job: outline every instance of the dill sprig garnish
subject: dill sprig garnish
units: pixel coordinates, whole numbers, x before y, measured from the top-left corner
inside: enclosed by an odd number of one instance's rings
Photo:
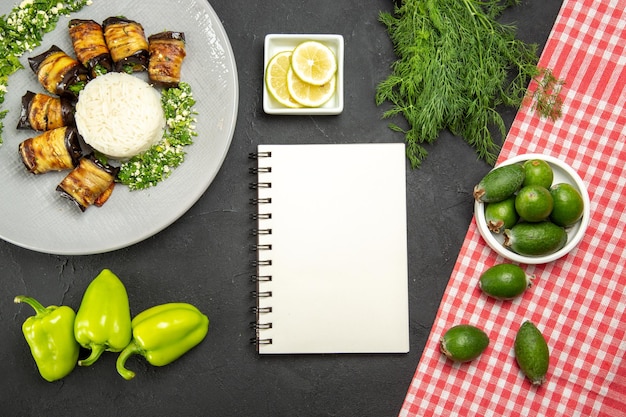
[[[196,117],[197,113],[194,107],[196,103],[190,85],[185,82],[181,82],[178,87],[167,88],[162,91],[161,101],[165,116],[166,124],[162,140],[143,153],[135,156],[121,165],[118,175],[119,182],[126,185],[132,190],[144,189],[155,186],[160,182],[169,177],[174,169],[183,163],[186,155],[185,148],[193,143],[194,138],[198,135],[196,128]]]
[[[410,128],[404,129],[394,123],[389,123],[392,130],[404,133],[407,144],[407,155],[412,167],[418,168],[428,153],[424,145],[435,141],[444,129],[464,138],[487,163],[494,164],[500,147],[492,135],[496,131],[503,139],[506,134],[505,122],[496,109],[501,105],[519,107],[526,96],[528,83],[543,74],[543,79],[552,72],[542,71],[538,68],[537,45],[526,43],[516,38],[516,29],[513,25],[500,23],[496,20],[505,9],[520,2],[516,0],[404,0],[393,8],[395,13],[381,12],[379,19],[386,27],[398,58],[391,66],[392,73],[377,86],[376,97],[377,106],[387,101],[393,105],[383,113],[383,118],[390,118],[397,115],[404,116]],[[544,115],[557,114],[549,107],[556,101],[548,94],[556,90],[538,88],[532,98],[541,102],[536,108]]]

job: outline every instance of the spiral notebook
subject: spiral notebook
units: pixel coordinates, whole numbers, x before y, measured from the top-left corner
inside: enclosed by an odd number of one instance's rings
[[[405,155],[405,144],[292,144],[288,145],[259,145],[256,153],[250,155],[258,161],[251,171],[256,177],[252,185],[258,194],[251,202],[256,206],[254,231],[256,256],[254,277],[256,305],[253,309],[256,316],[254,341],[260,354],[371,353],[405,353],[409,351],[409,335]]]

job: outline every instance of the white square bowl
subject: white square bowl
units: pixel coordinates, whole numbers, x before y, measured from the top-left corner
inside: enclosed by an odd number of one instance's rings
[[[264,112],[268,114],[285,115],[335,115],[340,114],[343,110],[344,102],[343,85],[344,71],[343,67],[344,55],[344,43],[343,36],[331,34],[268,34],[265,38],[264,48],[263,91],[263,106]],[[293,50],[297,45],[308,40],[313,40],[323,43],[331,49],[337,58],[337,80],[335,94],[324,105],[317,107],[288,108],[278,102],[268,94],[267,87],[265,83],[265,70],[270,59],[278,52]]]

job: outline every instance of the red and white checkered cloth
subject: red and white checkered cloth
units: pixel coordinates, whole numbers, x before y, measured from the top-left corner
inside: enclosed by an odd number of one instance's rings
[[[552,68],[557,78],[565,78],[563,116],[555,122],[542,118],[528,106],[520,109],[501,152],[500,161],[522,153],[544,153],[564,160],[576,170],[587,185],[591,201],[591,221],[584,239],[573,252],[550,264],[523,267],[536,276],[533,287],[520,298],[507,302],[495,301],[483,296],[477,286],[478,277],[488,266],[506,261],[488,247],[478,232],[475,221],[471,223],[422,356],[400,412],[404,416],[626,416],[626,198],[626,0],[565,0],[539,62],[542,67]],[[516,331],[525,319],[531,320],[544,334],[551,351],[548,380],[542,387],[533,387],[519,370],[514,357],[513,346]],[[478,359],[466,364],[453,364],[439,352],[438,342],[448,328],[458,323],[470,323],[483,328],[490,336],[491,344]]]

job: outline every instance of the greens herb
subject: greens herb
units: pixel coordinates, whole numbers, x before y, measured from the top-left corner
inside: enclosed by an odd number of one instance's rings
[[[84,89],[87,83],[86,81],[81,81],[77,82],[68,87],[68,90],[77,95]]]
[[[104,66],[100,64],[96,64],[94,68],[94,73],[96,76],[100,76],[105,74],[109,72],[107,68]]]
[[[409,124],[407,131],[393,123],[389,124],[392,130],[404,133],[407,144],[407,156],[413,168],[418,168],[427,154],[424,144],[435,142],[442,130],[447,129],[453,134],[462,137],[476,150],[479,157],[491,164],[495,163],[499,147],[491,132],[499,132],[503,139],[506,134],[505,123],[496,108],[501,105],[519,107],[526,96],[528,83],[533,79],[552,73],[538,68],[537,46],[517,39],[515,26],[500,23],[496,20],[505,9],[520,2],[520,0],[404,0],[394,7],[394,14],[381,12],[379,19],[386,27],[398,58],[392,65],[392,73],[378,85],[375,95],[377,106],[389,101],[393,106],[382,114],[385,119],[401,114]],[[538,108],[542,115],[555,114],[550,108],[551,104],[558,104],[551,94],[557,90],[537,89],[537,96],[543,104]]]
[[[554,121],[561,117],[562,113],[562,107],[563,101],[560,93],[565,83],[565,81],[556,77],[550,69],[543,68],[539,68],[539,75],[533,79],[537,83],[535,91],[528,91],[524,99],[524,103],[528,105],[533,109],[539,112],[542,117],[549,118]]]
[[[121,165],[118,175],[118,180],[133,190],[148,188],[169,177],[172,171],[184,161],[185,153],[184,147],[193,143],[193,139],[197,134],[195,125],[196,121],[195,117],[197,113],[194,109],[195,101],[189,84],[181,82],[177,88],[170,88],[162,91],[162,105],[166,120],[166,126],[162,140],[145,152],[134,157]]]
[[[40,45],[44,35],[55,28],[60,16],[69,14],[91,4],[92,0],[67,0],[62,2],[58,0],[24,0],[8,14],[0,17],[0,105],[4,103],[5,95],[7,91],[9,76],[23,67],[19,60],[20,56]],[[9,110],[1,110],[0,115],[0,144],[2,144],[3,120]]]

